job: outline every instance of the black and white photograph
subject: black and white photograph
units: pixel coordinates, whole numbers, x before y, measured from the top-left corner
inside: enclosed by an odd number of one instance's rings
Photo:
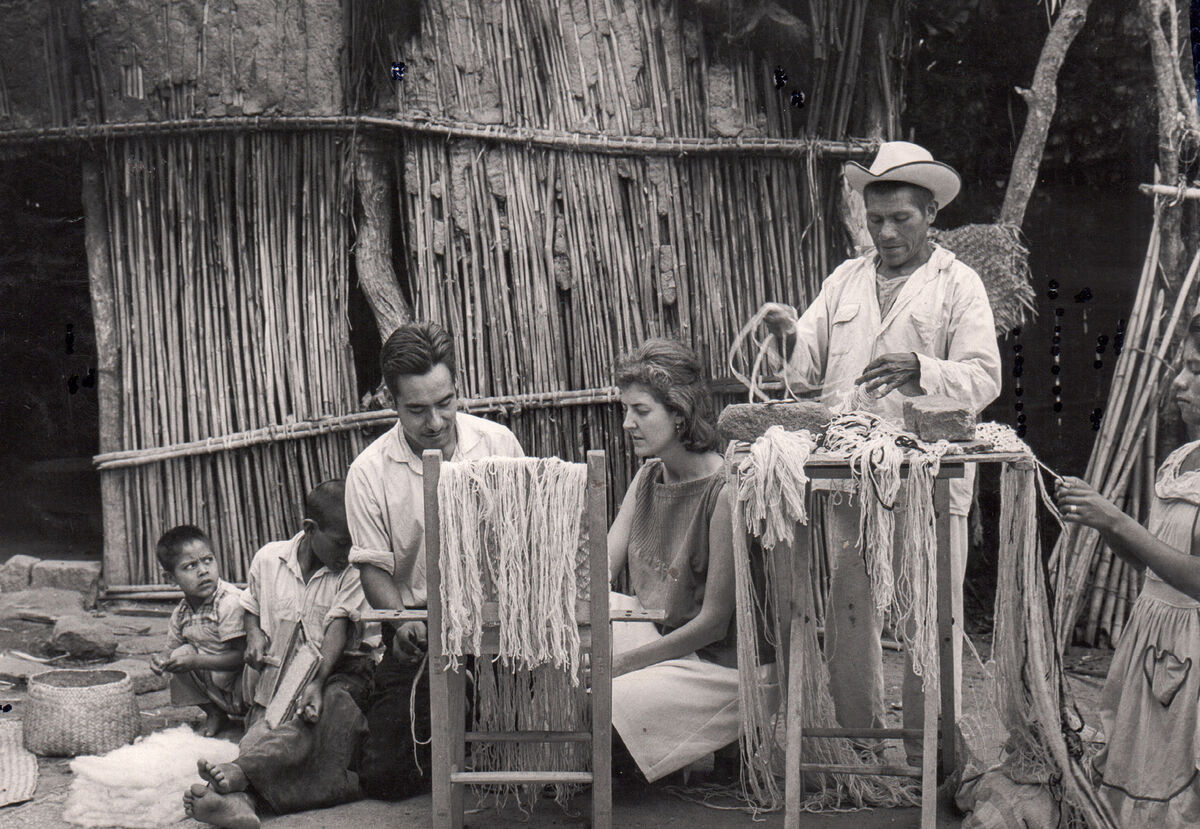
[[[1200,826],[1200,0],[0,0],[0,824],[7,829],[364,829],[374,827],[1161,829]]]

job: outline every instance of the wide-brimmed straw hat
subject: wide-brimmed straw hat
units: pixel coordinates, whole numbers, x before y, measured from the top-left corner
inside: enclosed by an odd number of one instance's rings
[[[874,182],[893,181],[918,185],[931,191],[939,208],[944,207],[956,197],[961,187],[961,180],[958,173],[949,165],[934,160],[930,152],[921,146],[909,142],[896,141],[882,143],[869,169],[854,161],[847,162],[844,166],[844,175],[852,188],[861,193],[866,185]]]

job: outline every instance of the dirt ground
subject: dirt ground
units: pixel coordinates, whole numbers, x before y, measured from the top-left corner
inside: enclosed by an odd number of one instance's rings
[[[676,826],[692,829],[745,826],[781,827],[782,814],[762,815],[757,822],[747,813],[710,808],[684,798],[674,787],[659,785],[648,786],[617,782],[614,793],[614,825],[635,829]],[[431,801],[427,796],[399,803],[363,801],[341,807],[265,820],[266,826],[310,828],[326,827],[429,826]],[[7,829],[46,829],[70,826],[60,818],[71,781],[68,759],[41,758],[38,789],[33,801],[0,809],[0,824]],[[540,804],[530,816],[516,810],[474,809],[468,813],[467,825],[480,827],[525,826],[538,827],[584,825],[588,809],[587,795],[578,798],[565,813],[551,801]],[[1086,720],[1093,721],[1097,695],[1109,660],[1108,652],[1079,650],[1068,655],[1069,683]],[[16,650],[40,658],[53,657],[48,624],[13,618],[0,618],[0,659]],[[919,812],[914,808],[805,816],[804,826],[869,828],[918,826]],[[147,659],[165,638],[166,616],[121,616],[108,607],[108,618],[130,623],[131,635],[120,637],[119,658]],[[144,733],[183,723],[197,723],[203,718],[198,708],[171,706],[167,690],[144,693],[137,698],[144,718]],[[896,700],[889,711],[889,720],[898,725],[902,655],[886,649],[885,664],[889,699]],[[968,715],[982,698],[983,674],[977,662],[967,660],[964,672],[964,706]],[[20,685],[0,679],[0,705],[10,704],[13,708],[0,716],[20,718],[28,697]],[[939,826],[958,827],[962,818],[950,804],[944,802]],[[48,664],[70,666],[70,661],[60,658]],[[199,827],[198,823],[186,820],[180,827]],[[986,652],[987,641],[980,636],[978,646]]]

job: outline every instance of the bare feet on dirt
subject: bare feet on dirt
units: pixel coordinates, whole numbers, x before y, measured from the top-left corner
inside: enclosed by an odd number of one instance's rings
[[[223,829],[259,829],[261,824],[249,795],[244,792],[237,792],[230,794],[221,794],[202,784],[193,784],[184,796],[185,813],[198,821],[214,825]]]
[[[249,782],[244,772],[235,763],[217,764],[202,759],[197,762],[200,777],[210,784],[212,789],[219,794],[227,794],[243,792],[248,788]]]

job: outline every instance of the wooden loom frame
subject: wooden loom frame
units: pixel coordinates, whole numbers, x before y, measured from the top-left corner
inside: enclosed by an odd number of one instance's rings
[[[993,452],[972,452],[943,456],[933,487],[937,565],[937,622],[939,694],[924,694],[924,723],[921,729],[887,728],[803,728],[801,635],[815,636],[816,617],[811,608],[812,594],[807,571],[801,570],[791,580],[791,589],[778,611],[789,640],[784,664],[787,687],[785,774],[785,829],[799,829],[804,773],[831,773],[911,777],[922,781],[920,829],[936,829],[938,776],[952,774],[959,767],[953,726],[956,722],[954,682],[959,656],[953,645],[955,624],[961,627],[963,620],[953,617],[950,545],[949,479],[964,477],[966,463],[1002,463],[1025,459],[1025,455]],[[864,764],[833,765],[803,762],[803,737],[822,738],[899,739],[919,736],[923,745],[923,767]],[[805,488],[807,515],[813,515],[812,481],[851,478],[848,458],[820,453],[812,455],[804,469],[811,482]],[[812,549],[811,522],[798,532],[792,549],[787,551],[795,561],[809,563]],[[741,442],[730,470],[736,477],[737,463],[749,450],[750,444]],[[907,458],[899,471],[902,477],[908,477],[909,465]]]
[[[607,538],[607,484],[605,452],[596,449],[587,451],[587,483],[584,513],[587,524],[591,602],[576,601],[582,647],[591,655],[590,731],[539,731],[483,732],[467,731],[464,723],[465,697],[465,671],[450,671],[448,659],[442,651],[440,633],[442,621],[440,556],[442,552],[438,492],[443,456],[439,449],[423,452],[426,576],[428,610],[374,610],[362,614],[362,621],[428,621],[432,758],[432,826],[436,829],[461,829],[464,824],[463,796],[467,785],[522,784],[592,784],[592,828],[612,829],[611,742],[611,621],[661,621],[666,617],[663,611],[609,611]],[[466,766],[467,742],[589,742],[592,750],[592,771],[467,771]],[[485,628],[481,650],[485,654],[495,651],[499,641],[496,627]],[[485,625],[496,623],[496,609],[485,606]]]

